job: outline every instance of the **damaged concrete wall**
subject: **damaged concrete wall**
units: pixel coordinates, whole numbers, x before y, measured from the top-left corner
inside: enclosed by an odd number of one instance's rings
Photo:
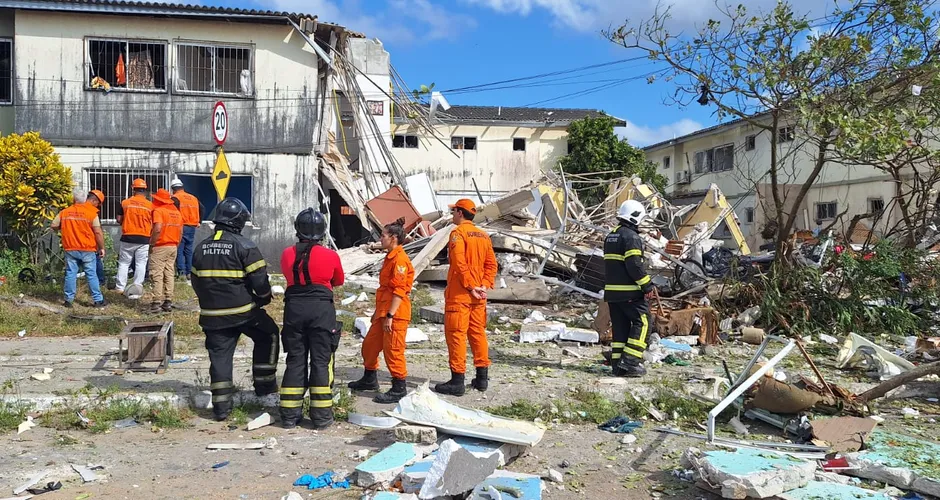
[[[361,168],[370,168],[376,172],[389,172],[389,166],[383,152],[391,149],[391,103],[387,94],[390,90],[389,62],[391,58],[381,42],[376,39],[352,38],[347,41],[350,62],[363,73],[356,73],[356,82],[361,90],[370,112],[370,116],[378,129],[378,133],[370,132],[358,138],[357,148],[363,157]],[[366,126],[367,131],[372,129]]]
[[[56,146],[94,146],[189,150],[211,150],[214,145],[211,127],[211,111],[215,101],[224,100],[229,116],[227,151],[236,151],[308,153],[312,150],[317,119],[317,56],[289,26],[127,16],[25,11],[17,11],[15,36],[16,114],[15,131],[37,130]],[[108,93],[88,88],[91,80],[89,38],[165,43],[167,59],[165,90],[132,91],[114,88]],[[254,97],[215,94],[199,95],[181,95],[176,84],[180,72],[180,43],[220,43],[253,48],[249,86],[253,89]]]
[[[257,242],[269,264],[278,263],[282,249],[294,241],[293,219],[300,211],[309,206],[317,207],[318,201],[316,157],[311,155],[226,153],[233,177],[243,175],[251,176],[252,221],[245,234]],[[215,162],[215,153],[153,151],[149,150],[59,147],[57,151],[65,165],[71,167],[75,183],[86,189],[102,188],[89,183],[90,170],[115,169],[128,169],[137,172],[166,173],[165,179],[181,174],[210,175]],[[116,242],[119,238],[119,228],[115,223],[106,221],[106,225]],[[211,225],[203,224],[196,238],[208,237],[211,233]],[[106,190],[106,196],[119,200],[123,196]],[[203,202],[216,202],[212,199]]]
[[[554,169],[559,158],[567,153],[567,131],[563,128],[536,128],[500,125],[439,125],[436,129],[444,144],[412,126],[396,124],[392,131],[396,135],[419,135],[418,148],[393,148],[393,153],[407,175],[423,172],[428,174],[442,202],[463,197],[477,198],[473,183],[474,178],[484,198],[498,197],[540,177],[543,171]],[[474,137],[477,141],[475,150],[450,149],[451,137]],[[526,151],[513,151],[513,138],[526,138]]]

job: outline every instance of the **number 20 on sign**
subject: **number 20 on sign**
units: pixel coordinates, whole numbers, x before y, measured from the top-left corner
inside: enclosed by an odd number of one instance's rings
[[[214,139],[219,146],[224,145],[228,132],[228,120],[227,111],[224,103],[220,101],[214,105],[212,117],[212,127]]]

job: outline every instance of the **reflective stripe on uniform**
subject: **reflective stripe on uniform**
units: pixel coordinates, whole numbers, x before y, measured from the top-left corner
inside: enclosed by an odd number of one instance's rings
[[[253,369],[259,370],[272,369],[276,370],[277,366],[273,364],[253,364]]]
[[[330,361],[328,365],[329,379],[328,385],[331,387],[333,386],[334,378],[333,365],[334,367],[334,356],[335,355],[331,354]]]
[[[230,388],[234,387],[234,383],[231,381],[223,381],[219,382],[215,382],[210,384],[210,389],[212,390],[219,389]]]
[[[246,272],[235,270],[202,270],[192,269],[192,274],[201,278],[244,278]]]
[[[255,305],[253,302],[248,304],[240,307],[224,309],[210,309],[212,310],[202,309],[201,311],[201,315],[208,316],[222,316],[239,314],[251,311]]]
[[[626,344],[621,342],[612,342],[611,346],[613,347],[611,348],[621,348],[625,347]]]
[[[631,249],[629,250],[628,250],[624,253],[623,258],[628,258],[633,256],[642,257],[642,250],[638,249]]]
[[[231,394],[213,394],[211,398],[212,403],[213,402],[217,402],[230,401],[232,396]]]
[[[281,395],[304,395],[306,389],[302,387],[298,388],[294,387],[281,387],[279,391]]]
[[[620,359],[621,357],[621,352],[616,352],[611,354],[611,359]]]
[[[624,353],[625,353],[634,357],[642,359],[644,354],[640,351],[635,350],[628,347],[624,349]]]
[[[645,340],[647,336],[648,330],[648,320],[646,314],[642,314],[640,317],[642,324],[641,332],[639,340],[645,348],[646,344]]]
[[[302,400],[284,400],[282,399],[279,406],[282,408],[302,408],[304,401]]]
[[[333,402],[331,398],[327,400],[310,400],[310,406],[313,408],[328,408],[333,406]]]
[[[635,346],[644,349],[648,346],[647,345],[644,341],[636,339],[628,339],[628,343],[633,346]]]
[[[636,285],[605,285],[605,291],[639,291],[641,290],[640,286]]]
[[[213,238],[214,241],[217,241],[221,239],[223,232],[220,230],[216,232]]]
[[[636,281],[637,285],[641,286],[646,284],[650,282],[652,278],[648,275],[647,275]]]
[[[266,262],[263,259],[256,262],[245,267],[244,274],[249,274],[259,269],[266,266]]]
[[[624,260],[624,256],[616,254],[604,254],[604,259],[607,260],[613,260],[622,261]]]
[[[315,395],[331,395],[331,391],[330,387],[311,387],[309,388],[311,395],[317,394]]]
[[[271,375],[257,376],[253,377],[254,381],[257,382],[265,382],[276,381],[276,373]]]

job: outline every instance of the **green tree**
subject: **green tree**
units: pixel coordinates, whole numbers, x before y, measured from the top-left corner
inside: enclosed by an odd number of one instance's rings
[[[831,12],[823,18],[811,20],[794,12],[787,0],[782,0],[769,12],[750,13],[743,5],[722,10],[720,19],[711,19],[691,36],[670,32],[669,11],[657,11],[652,18],[633,26],[626,24],[604,33],[610,40],[625,47],[644,51],[660,67],[649,79],[665,79],[675,86],[669,103],[676,106],[699,105],[712,106],[719,120],[739,119],[770,140],[769,155],[742,169],[749,185],[760,192],[768,223],[776,227],[777,256],[779,262],[790,262],[790,237],[809,193],[828,167],[844,179],[844,168],[839,162],[852,165],[851,157],[859,157],[858,142],[876,143],[873,158],[883,159],[897,152],[902,127],[891,126],[891,134],[884,138],[882,118],[897,112],[897,105],[910,96],[913,85],[929,86],[937,79],[940,43],[936,34],[936,17],[928,12],[933,0],[860,0],[830,4]],[[936,124],[936,116],[929,116],[929,122]]]
[[[568,128],[568,142],[569,154],[558,161],[565,174],[591,174],[589,179],[574,182],[576,186],[589,185],[576,190],[580,199],[585,206],[593,206],[601,203],[607,198],[609,185],[605,181],[635,174],[661,191],[666,187],[666,178],[657,173],[655,165],[647,161],[642,150],[633,146],[625,139],[618,137],[614,129],[615,121],[612,117],[603,116],[595,118],[588,117],[572,122]]]
[[[39,239],[46,226],[60,210],[68,206],[71,201],[72,187],[72,171],[63,165],[50,143],[42,139],[38,132],[28,132],[22,135],[12,134],[0,138],[0,208],[12,230],[29,249],[33,263],[38,264],[41,258],[38,249]]]

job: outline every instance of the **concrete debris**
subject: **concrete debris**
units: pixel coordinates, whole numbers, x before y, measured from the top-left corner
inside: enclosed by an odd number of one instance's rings
[[[357,297],[356,301],[359,302],[367,302],[370,300],[368,294],[364,292],[361,292],[359,296]]]
[[[748,428],[742,423],[738,417],[734,417],[728,422],[734,431],[738,436],[746,436],[750,434]]]
[[[400,442],[408,443],[427,444],[431,444],[437,442],[437,430],[433,427],[429,427],[409,425],[404,425],[395,428],[393,433],[396,440]]]
[[[216,443],[207,445],[205,449],[212,450],[259,450],[265,448],[265,443]]]
[[[740,313],[737,317],[738,322],[744,327],[750,327],[754,325],[759,318],[761,311],[760,306],[755,306],[745,310]]]
[[[413,327],[409,327],[406,332],[406,338],[405,340],[406,344],[419,343],[426,342],[430,340],[429,336],[420,329]]]
[[[626,445],[635,443],[637,441],[637,437],[635,435],[631,434],[626,434],[621,438],[620,443]]]
[[[541,322],[546,321],[546,318],[542,312],[538,310],[533,310],[529,315],[523,322],[525,324],[536,322]]]
[[[265,441],[265,448],[270,450],[275,448],[276,447],[278,443],[276,438],[273,437],[269,438]]]
[[[273,295],[284,295],[285,293],[285,288],[279,285],[273,285],[275,286],[271,286],[271,291]]]
[[[493,303],[545,304],[549,303],[551,299],[551,293],[544,281],[540,280],[529,280],[523,283],[515,280],[507,282],[508,287],[488,290],[487,295],[487,301]]]
[[[356,467],[357,476],[356,481],[359,486],[366,487],[378,484],[391,484],[402,473],[407,465],[421,458],[418,454],[413,444],[407,443],[395,443],[381,451]]]
[[[389,417],[374,417],[356,413],[349,414],[348,422],[351,424],[369,428],[390,429],[401,423],[399,420]]]
[[[18,425],[18,430],[17,435],[21,434],[37,426],[37,425],[33,420],[33,416],[27,416],[23,422]]]
[[[566,332],[566,326],[564,323],[549,321],[539,321],[525,324],[521,327],[519,337],[519,343],[526,343],[549,342],[556,340]]]
[[[355,295],[350,295],[342,300],[341,303],[342,306],[347,306],[355,302],[357,298]]]
[[[902,415],[907,418],[908,417],[915,417],[920,415],[920,414],[919,410],[913,408],[907,407],[906,407],[902,409]]]
[[[853,479],[848,476],[832,472],[819,471],[817,470],[815,474],[815,481],[820,482],[829,483],[842,484],[846,485],[851,483]],[[854,481],[858,481],[857,479]]]
[[[564,475],[560,472],[554,469],[549,468],[543,476],[543,478],[552,482],[557,483],[564,483]]]
[[[543,487],[541,479],[537,476],[526,474],[521,474],[498,470],[474,489],[468,500],[541,500]]]
[[[892,497],[882,492],[878,492],[867,490],[854,486],[827,482],[811,481],[805,486],[782,493],[777,497],[783,500],[848,500],[881,499],[888,500]]]
[[[362,338],[365,338],[368,332],[371,327],[371,317],[357,317],[354,322],[354,326],[359,333]]]
[[[431,323],[444,324],[444,311],[443,307],[437,306],[426,306],[420,308],[419,313],[421,319]]]
[[[831,345],[834,345],[838,343],[838,339],[835,337],[825,334],[819,334],[819,338],[821,342]]]
[[[382,492],[377,492],[374,496],[370,497],[362,497],[370,500],[418,500],[417,496],[413,494],[404,494],[393,492],[380,491]]]
[[[51,378],[50,374],[46,373],[38,373],[36,374],[31,374],[30,378],[37,381],[47,381],[51,379]]]
[[[569,341],[594,344],[600,341],[599,335],[596,331],[579,328],[565,328],[559,335],[558,339]]]
[[[303,500],[303,496],[298,493],[292,491],[286,495],[282,496],[280,500]]]
[[[442,443],[428,472],[423,485],[418,495],[420,499],[433,499],[437,497],[459,495],[468,492],[493,474],[499,464],[500,456],[498,452],[482,453],[474,453],[462,447],[453,440],[447,440]]]
[[[13,495],[19,495],[26,491],[48,475],[52,473],[52,471],[48,470],[39,473],[33,476],[25,483],[18,487],[13,489]]]
[[[269,413],[263,413],[247,424],[247,431],[251,431],[273,424],[273,419]]]
[[[880,431],[872,432],[865,451],[846,454],[845,457],[849,467],[844,473],[858,477],[883,482],[889,485],[906,490],[911,490],[925,495],[940,496],[940,478],[936,477],[937,457],[940,457],[940,444],[918,438]]]
[[[92,469],[88,467],[75,464],[70,464],[73,470],[78,473],[81,477],[83,482],[93,482],[102,479]]]
[[[401,488],[404,493],[412,493],[417,494],[421,489],[427,477],[428,473],[436,458],[436,453],[431,456],[418,461],[410,465],[406,466],[400,477],[401,481]]]
[[[722,451],[705,452],[701,457],[691,456],[687,457],[704,482],[719,489],[722,497],[728,499],[767,498],[805,486],[814,479],[816,463],[763,451],[744,448],[739,448],[736,452]]]
[[[360,460],[365,460],[370,454],[370,450],[366,449],[362,449],[358,450],[353,454],[353,458]]]

